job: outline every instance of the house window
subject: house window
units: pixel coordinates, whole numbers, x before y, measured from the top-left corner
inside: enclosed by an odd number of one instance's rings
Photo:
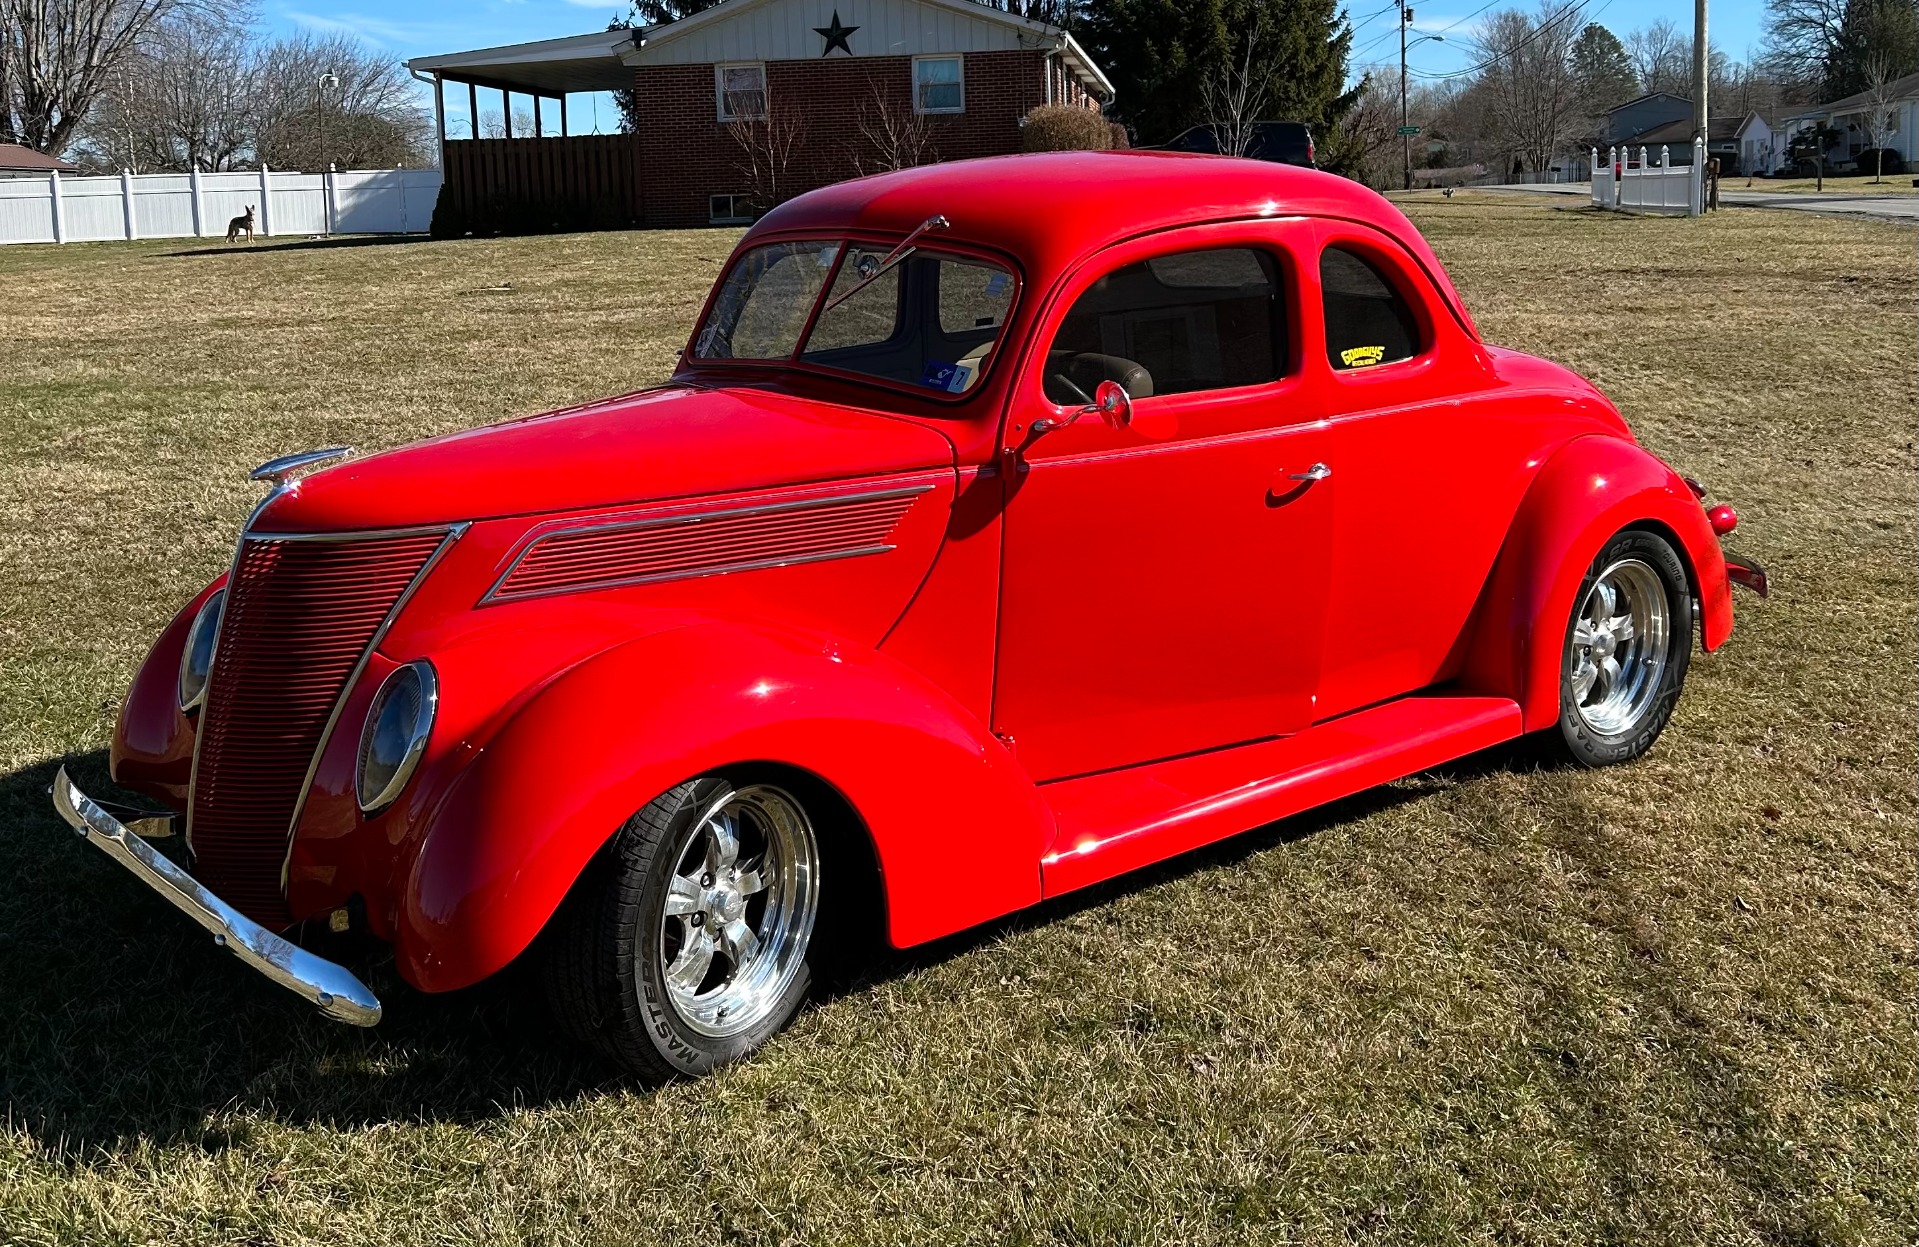
[[[915,111],[919,113],[960,113],[964,111],[964,98],[962,58],[958,56],[933,56],[914,58],[914,89]]]
[[[767,114],[767,95],[764,64],[759,62],[715,65],[716,112],[721,121],[765,118]]]
[[[743,194],[717,194],[709,196],[709,219],[712,224],[743,224],[752,222],[753,218],[750,196]]]

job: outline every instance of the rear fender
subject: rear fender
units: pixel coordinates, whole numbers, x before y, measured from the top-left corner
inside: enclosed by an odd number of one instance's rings
[[[1541,469],[1520,505],[1478,609],[1461,683],[1474,691],[1513,697],[1522,708],[1524,731],[1540,730],[1557,722],[1564,634],[1577,591],[1598,551],[1620,530],[1649,527],[1673,540],[1688,568],[1699,607],[1701,642],[1706,651],[1716,649],[1731,632],[1732,616],[1723,556],[1700,504],[1679,475],[1651,453],[1625,439],[1594,435],[1574,439],[1558,449]]]
[[[477,750],[430,816],[401,894],[395,943],[403,975],[424,990],[453,990],[494,973],[523,951],[546,923],[593,855],[636,810],[685,779],[723,767],[762,761],[800,768],[834,788],[855,809],[873,845],[884,887],[889,936],[896,946],[916,944],[984,921],[1039,900],[1039,859],[1052,819],[1033,785],[1000,743],[968,712],[910,668],[868,649],[812,635],[709,620],[619,644],[562,672],[518,706]]]

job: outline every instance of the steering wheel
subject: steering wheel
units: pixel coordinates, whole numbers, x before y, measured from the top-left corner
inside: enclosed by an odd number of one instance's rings
[[[1093,398],[1073,381],[1066,373],[1058,373],[1052,375],[1051,380],[1059,382],[1074,393],[1082,403],[1089,404],[1094,402]]]

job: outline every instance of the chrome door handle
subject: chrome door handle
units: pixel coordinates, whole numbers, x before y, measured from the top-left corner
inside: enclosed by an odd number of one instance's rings
[[[1328,478],[1332,474],[1330,468],[1323,462],[1313,464],[1309,469],[1302,472],[1288,474],[1288,479],[1301,482],[1317,482]]]

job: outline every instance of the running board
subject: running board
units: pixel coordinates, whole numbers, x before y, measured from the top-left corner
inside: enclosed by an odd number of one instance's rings
[[[1515,701],[1498,697],[1415,696],[1344,716],[1288,737],[1045,785],[1040,790],[1057,817],[1057,832],[1051,850],[1042,858],[1042,890],[1047,898],[1062,894],[1517,737],[1521,731],[1521,713]]]

